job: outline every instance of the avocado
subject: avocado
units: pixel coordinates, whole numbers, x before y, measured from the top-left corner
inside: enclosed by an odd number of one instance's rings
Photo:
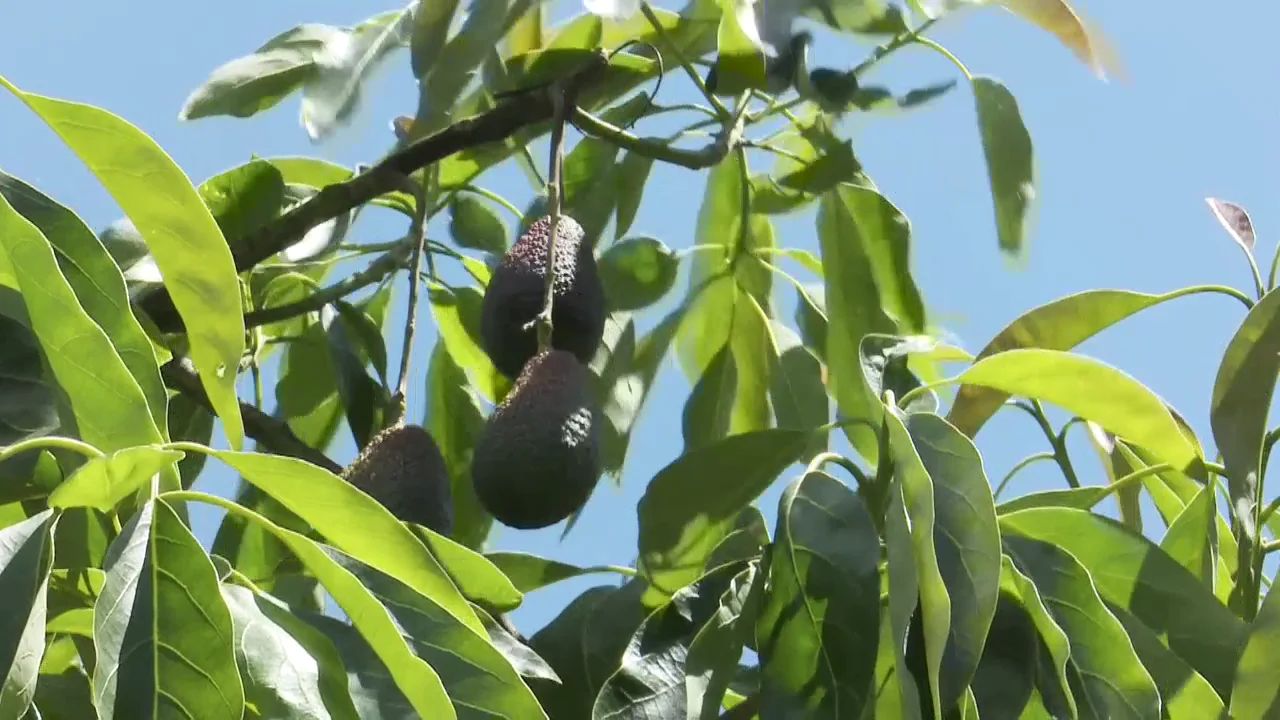
[[[497,369],[508,378],[515,378],[538,350],[536,327],[524,328],[543,310],[550,217],[544,216],[535,221],[498,263],[486,288],[481,308],[481,345]],[[592,249],[580,224],[570,216],[561,214],[558,226],[555,264],[552,347],[569,352],[585,365],[590,362],[602,340],[606,316],[605,295]]]
[[[453,513],[450,479],[443,456],[429,432],[417,425],[397,424],[384,429],[373,438],[343,473],[343,478],[377,501],[401,521],[422,525],[446,537],[452,533]]]
[[[547,350],[529,360],[508,394],[490,416],[477,442],[470,471],[479,503],[500,523],[518,529],[546,528],[572,515],[587,502],[601,475],[600,428],[603,418],[592,389],[590,372],[570,351]]]

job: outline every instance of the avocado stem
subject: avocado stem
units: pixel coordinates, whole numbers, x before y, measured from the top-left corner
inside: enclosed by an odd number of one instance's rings
[[[537,326],[539,353],[548,351],[552,347],[554,293],[556,274],[556,253],[563,198],[563,177],[564,131],[572,105],[566,88],[558,82],[548,87],[553,107],[553,121],[549,156],[550,174],[547,193],[550,214],[544,287],[543,309],[533,321]]]

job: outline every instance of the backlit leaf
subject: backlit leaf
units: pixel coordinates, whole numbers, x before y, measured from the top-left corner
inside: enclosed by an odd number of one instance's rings
[[[1031,138],[1024,124],[1014,95],[1002,84],[993,78],[977,76],[972,79],[980,132],[990,180],[1000,249],[1008,254],[1022,255],[1029,235],[1033,205],[1037,198],[1035,165]]]

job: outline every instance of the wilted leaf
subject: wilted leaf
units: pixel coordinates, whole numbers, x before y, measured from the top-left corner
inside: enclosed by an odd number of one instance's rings
[[[221,420],[230,447],[240,448],[244,436],[235,387],[245,340],[239,281],[226,240],[186,175],[151,138],[117,115],[95,107],[22,92],[1,78],[2,83],[47,123],[94,174],[141,232],[166,282],[174,304],[185,325],[192,358],[211,403]],[[99,353],[87,353],[85,357],[99,357]]]
[[[1215,198],[1207,198],[1206,201],[1214,215],[1231,236],[1234,241],[1248,253],[1252,253],[1256,244],[1256,237],[1253,224],[1246,210],[1240,205]]]
[[[1002,84],[993,78],[977,76],[972,81],[982,142],[990,179],[1000,248],[1006,253],[1018,255],[1024,251],[1035,201],[1037,197],[1035,165],[1031,138],[1024,124],[1014,95]]]
[[[112,544],[105,563],[106,581],[94,608],[94,635],[97,657],[93,685],[95,702],[104,720],[155,717],[185,708],[199,708],[202,717],[240,720],[244,711],[244,694],[234,659],[234,637],[231,616],[219,593],[217,577],[207,555],[173,509],[161,499],[144,503]]]
[[[785,468],[795,462],[809,443],[811,432],[775,429],[734,435],[685,455],[665,467],[651,480],[638,506],[641,563],[646,575],[657,589],[669,595],[698,577],[714,549],[730,530],[740,510],[762,493]]]
[[[873,682],[878,651],[880,612],[879,538],[872,518],[861,497],[827,474],[814,471],[800,477],[787,488],[779,502],[776,537],[769,565],[770,587],[756,627],[757,649],[762,665],[761,712],[766,714],[795,702],[807,718],[844,718],[864,707],[874,696]]]
[[[1109,73],[1120,73],[1120,66],[1109,44],[1097,29],[1089,26],[1067,0],[996,0],[1002,5],[1015,14],[1051,33],[1098,77],[1105,80]]]

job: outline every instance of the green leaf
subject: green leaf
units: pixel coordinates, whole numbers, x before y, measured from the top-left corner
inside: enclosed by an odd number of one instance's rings
[[[313,74],[303,86],[300,117],[303,127],[313,142],[328,138],[340,126],[349,122],[359,105],[362,85],[383,64],[390,53],[408,43],[414,19],[415,7],[381,13],[338,35],[326,38]]]
[[[1000,585],[1002,597],[1016,599],[1033,635],[1030,653],[1020,659],[1038,676],[1033,682],[1041,693],[1047,692],[1054,697],[1060,698],[1068,716],[1075,716],[1078,711],[1068,679],[1067,669],[1072,649],[1067,635],[1054,618],[1034,582],[1016,566],[1008,555],[1002,555]],[[989,639],[989,643],[1000,643],[1000,636],[993,631]],[[993,621],[993,629],[1000,626]]]
[[[740,287],[735,296],[730,343],[737,371],[735,397],[729,430],[732,435],[770,428],[773,420],[769,402],[770,372],[778,355],[766,313],[752,294]]]
[[[685,668],[691,645],[702,628],[719,610],[721,597],[731,589],[731,584],[744,569],[740,563],[716,569],[676,593],[669,602],[648,616],[631,638],[622,654],[621,665],[604,683],[595,698],[591,717],[597,720],[647,720],[651,718],[684,717],[690,710],[689,691],[686,687]]]
[[[141,389],[103,331],[83,309],[59,269],[52,248],[36,227],[14,211],[6,199],[0,196],[0,245],[16,273],[32,328],[40,342],[53,374],[71,406],[80,438],[106,452],[133,446],[163,442]],[[85,365],[85,358],[94,358],[92,367]]]
[[[414,77],[420,81],[428,75],[438,61],[442,51],[448,39],[448,31],[453,22],[459,4],[458,0],[447,0],[426,6],[419,6],[415,14],[414,24],[410,40],[411,66]]]
[[[616,191],[615,239],[621,239],[631,228],[637,215],[653,164],[653,159],[633,151],[625,151],[617,165],[615,176]]]
[[[1280,593],[1272,589],[1267,595],[1250,627],[1248,637],[1235,670],[1235,678],[1231,695],[1230,714],[1237,720],[1247,720],[1272,718],[1280,704],[1280,672],[1275,661],[1280,645]]]
[[[52,532],[57,518],[51,510],[46,510],[15,525],[0,529],[0,585],[6,589],[0,596],[0,666],[5,672],[0,678],[0,718],[23,718],[36,692],[37,676],[44,651],[47,583],[52,562]]]
[[[1102,598],[1134,614],[1144,625],[1164,637],[1169,648],[1209,681],[1221,697],[1229,697],[1234,663],[1245,643],[1246,626],[1211,594],[1195,577],[1142,535],[1137,535],[1114,520],[1083,511],[1063,508],[1032,508],[999,517],[1003,537],[1015,534],[1056,545],[1076,558],[1090,574]]]
[[[73,720],[96,717],[89,680],[83,669],[73,667],[56,674],[43,674],[36,689],[35,705],[43,718],[50,720]]]
[[[453,505],[453,539],[474,550],[481,547],[489,533],[493,520],[476,498],[469,471],[473,450],[484,420],[477,398],[469,385],[465,374],[454,361],[443,342],[437,342],[433,349],[427,372],[427,396],[424,425],[440,449],[446,466],[450,471],[451,494]]]
[[[1080,488],[1056,489],[1027,494],[1001,504],[997,508],[997,514],[1002,516],[1029,508],[1056,507],[1089,510],[1110,495],[1112,491],[1108,486],[1085,486]]]
[[[1031,579],[1056,623],[1063,629],[1070,643],[1070,664],[1074,671],[1067,675],[1075,698],[1101,717],[1160,719],[1161,699],[1154,682],[1140,661],[1119,621],[1109,613],[1093,584],[1088,571],[1069,553],[1049,543],[1018,536],[1005,536],[1004,541],[1006,550],[1020,571]]]
[[[724,320],[732,314],[735,285],[729,275],[728,260],[744,234],[743,224],[744,208],[740,160],[735,156],[718,163],[708,173],[702,202],[698,214],[689,278],[689,310],[681,324],[676,344],[679,362],[686,376],[692,379],[698,377],[729,337],[729,324]]]
[[[314,58],[327,39],[342,32],[339,28],[316,24],[303,24],[277,35],[252,54],[232,60],[215,69],[207,80],[188,97],[179,115],[181,121],[219,115],[246,118],[272,107],[299,87],[314,74]]]
[[[722,439],[729,434],[738,380],[737,368],[730,345],[726,344],[715,355],[692,390],[684,406],[682,427],[684,440],[684,454]]]
[[[1063,297],[1024,313],[999,332],[976,356],[976,360],[982,360],[995,354],[1021,348],[1038,348],[1063,351],[1070,350],[1102,331],[1148,308],[1185,295],[1187,291],[1176,291],[1160,295],[1154,295],[1123,290],[1100,289],[1087,291]],[[1008,398],[1010,394],[991,388],[964,384],[958,391],[947,419],[968,436],[974,437],[983,424],[996,413]]]
[[[768,90],[767,63],[751,4],[742,0],[727,0],[721,4],[724,10],[720,17],[717,56],[712,70],[714,74],[714,92],[720,95],[733,96],[749,89]]]
[[[406,584],[438,604],[463,624],[478,632],[484,630],[448,575],[428,549],[401,523],[377,502],[340,478],[323,469],[294,458],[247,452],[211,451],[213,455],[239,472],[244,478],[297,515],[339,549]]]
[[[11,445],[28,438],[42,436],[55,432],[61,426],[57,395],[44,375],[44,361],[38,336],[25,324],[4,314],[0,314],[0,395],[7,399],[0,406],[0,445]],[[38,454],[16,456],[0,464],[0,485],[7,489],[31,480]],[[0,289],[0,297],[12,297],[12,293]],[[0,258],[6,257],[5,252],[0,252]]]
[[[54,248],[59,268],[85,311],[107,336],[143,393],[162,437],[167,437],[166,390],[161,379],[151,342],[130,307],[128,293],[120,271],[98,238],[75,213],[21,180],[0,170],[0,192],[16,211],[37,227]]]
[[[503,655],[488,640],[488,634],[482,627],[478,631],[457,619],[453,614],[398,580],[331,548],[323,548],[329,557],[359,580],[385,608],[407,636],[414,651],[438,673],[446,691],[455,706],[486,715],[516,718],[546,718],[533,694]]]
[[[893,479],[889,489],[890,505],[885,534],[889,562],[890,612],[895,628],[895,650],[905,645],[907,622],[915,610],[918,596],[928,678],[923,678],[933,705],[933,717],[941,717],[940,677],[945,647],[951,631],[952,602],[941,572],[935,541],[935,492],[929,470],[915,446],[906,424],[895,407],[885,411],[884,420],[892,462]],[[897,670],[900,678],[909,678],[905,653],[898,660]],[[907,690],[908,680],[903,680],[903,705],[913,707],[916,701]]]
[[[347,677],[337,652],[331,645],[324,653],[316,645],[324,639],[311,636],[295,637],[300,624],[279,601],[238,586],[221,584],[221,594],[230,612],[237,639],[235,649],[247,700],[260,716],[313,718],[356,716],[356,710],[347,691]]]
[[[814,429],[830,422],[830,405],[823,379],[822,363],[802,342],[799,336],[782,322],[774,320],[770,325],[779,352],[771,358],[769,395],[778,428]],[[815,436],[813,443],[800,459],[804,463],[828,448],[828,437],[824,434]]]
[[[810,432],[775,429],[734,435],[684,455],[662,469],[650,482],[638,506],[640,557],[645,573],[656,589],[669,595],[698,577],[715,547],[730,531],[739,512],[763,492],[784,469],[796,461],[810,441]]]
[[[714,613],[696,634],[688,648],[684,671],[688,689],[688,707],[701,708],[701,714],[694,717],[715,717],[724,703],[731,684],[737,674],[744,646],[752,642],[762,596],[765,590],[765,575],[756,563],[752,563],[734,577],[729,587],[720,597]]]
[[[978,665],[997,604],[1000,573],[1000,537],[990,488],[978,450],[967,438],[938,415],[923,413],[907,415],[906,428],[916,451],[933,484],[935,517],[933,531],[939,570],[949,598],[951,616],[948,639],[943,652],[939,680],[942,707],[949,707],[960,700]]]
[[[208,396],[222,423],[230,447],[241,447],[244,436],[235,387],[245,340],[239,281],[227,242],[187,176],[151,138],[120,117],[95,107],[22,92],[1,78],[1,82],[54,130],[95,175],[129,217],[145,239],[187,330],[190,352]]]
[[[358,448],[363,449],[385,424],[384,419],[391,402],[389,390],[369,375],[366,369],[368,362],[353,331],[355,327],[329,305],[320,312],[320,325],[324,328],[328,347],[337,376],[336,386],[345,411],[347,422]]]
[[[591,567],[585,568],[559,561],[519,552],[496,551],[488,553],[484,556],[498,568],[510,581],[519,592],[527,593],[570,578],[592,573],[613,572],[611,567]]]
[[[554,670],[533,650],[506,630],[504,626],[482,609],[477,609],[477,613],[489,634],[489,640],[503,655],[516,671],[523,677],[537,680],[560,681]]]
[[[281,172],[286,183],[291,186],[303,186],[319,190],[328,185],[344,182],[351,179],[355,174],[353,170],[313,157],[278,157],[266,159]],[[412,195],[403,191],[393,191],[380,196],[371,201],[372,204],[395,210],[409,217],[413,217],[416,200]]]
[[[769,590],[756,627],[757,649],[762,665],[761,712],[792,696],[806,718],[847,718],[873,700],[880,617],[879,538],[871,515],[859,496],[826,473],[813,471],[792,482],[779,500],[778,522],[769,569]]]
[[[1044,349],[1016,349],[992,355],[975,363],[957,376],[956,381],[997,389],[1009,393],[1048,401],[1097,424],[1114,434],[1150,450],[1164,461],[1185,472],[1203,462],[1196,447],[1186,438],[1163,401],[1131,376],[1100,361],[1080,355]]]
[[[235,663],[232,618],[219,593],[217,577],[206,553],[172,508],[162,499],[144,503],[112,544],[105,565],[106,581],[94,609],[94,634],[97,658],[93,681],[95,703],[104,720],[159,716],[171,713],[190,713],[195,708],[207,718],[241,718],[244,711],[244,693]]]
[[[1204,678],[1164,645],[1162,639],[1131,614],[1108,602],[1108,609],[1123,625],[1143,666],[1150,673],[1158,688],[1167,717],[1174,719],[1224,718],[1225,707],[1222,700]]]
[[[429,549],[449,574],[463,595],[470,601],[504,612],[513,610],[521,605],[522,594],[494,563],[479,553],[423,526],[410,525],[411,529]]]
[[[826,274],[824,303],[829,325],[826,339],[825,357],[829,370],[828,386],[842,418],[863,420],[875,427],[880,426],[881,403],[868,393],[860,362],[860,344],[863,336],[872,333],[895,334],[896,324],[883,305],[867,247],[874,240],[871,235],[883,229],[883,225],[866,226],[861,210],[868,204],[878,206],[882,198],[872,190],[848,185],[841,185],[824,194],[819,205],[817,223],[823,266]],[[874,431],[862,425],[846,426],[845,433],[858,453],[874,464],[878,457],[878,448]]]
[[[554,669],[561,683],[535,679],[530,684],[545,712],[558,720],[585,720],[592,717],[592,707],[601,687],[618,668],[633,636],[647,615],[640,599],[647,588],[642,580],[634,580],[620,587],[597,586],[586,590],[567,605],[561,613],[530,639],[529,646]]]
[[[1268,415],[1280,367],[1280,292],[1272,292],[1263,297],[1249,312],[1227,346],[1215,379],[1210,411],[1210,419],[1214,438],[1226,469],[1233,518],[1240,528],[1238,564],[1240,571],[1237,581],[1240,592],[1246,594],[1246,618],[1256,606],[1259,585],[1254,567],[1258,527],[1258,489],[1262,473],[1261,458]]]
[[[1035,164],[1031,138],[1024,124],[1014,95],[1000,82],[991,77],[975,76],[972,81],[980,132],[991,185],[1000,248],[1004,252],[1017,255],[1024,251],[1034,203],[1037,197]]]
[[[483,251],[499,255],[506,253],[508,238],[508,230],[498,214],[487,204],[477,197],[468,193],[458,193],[449,204],[450,220],[450,233],[460,247]]]
[[[107,456],[91,459],[79,468],[50,494],[48,504],[55,508],[88,507],[109,513],[118,502],[150,480],[158,473],[183,457],[184,452],[153,446],[137,446],[119,450]]]
[[[643,337],[636,342],[634,322],[628,319],[610,353],[606,365],[597,373],[600,380],[597,391],[601,399],[602,410],[608,422],[602,444],[605,470],[619,476],[625,463],[631,433],[648,398],[661,364],[680,328],[688,306],[682,305],[671,312]],[[614,319],[605,324],[608,332]]]
[[[487,401],[497,403],[505,393],[505,388],[509,385],[496,369],[479,343],[479,321],[483,292],[475,287],[457,287],[452,289],[433,283],[428,283],[428,294],[440,339],[458,367],[466,371],[472,385]]]
[[[183,394],[177,394],[169,399],[168,410],[168,422],[171,440],[175,442],[183,441],[206,445],[211,444],[215,418],[205,407]],[[190,489],[202,471],[208,457],[199,453],[184,454],[177,465],[181,483],[183,489]]]
[[[1169,527],[1160,544],[1161,549],[1199,579],[1208,590],[1214,591],[1217,566],[1217,527],[1218,514],[1216,500],[1216,482],[1203,487],[1192,501]]]
[[[439,677],[432,668],[411,651],[391,615],[361,583],[359,579],[333,559],[327,550],[300,534],[285,529],[258,514],[243,508],[237,512],[273,536],[291,550],[320,581],[385,666],[396,687],[403,693],[412,710],[423,717],[454,719],[456,715]],[[335,619],[321,618],[340,625]]]
[[[270,163],[260,159],[255,159],[250,162],[219,174],[205,181],[197,189],[225,237],[231,242],[241,239],[276,218],[285,204],[285,183],[281,171]]]
[[[324,449],[331,443],[342,421],[343,410],[337,389],[337,372],[332,359],[325,330],[319,323],[310,323],[302,333],[289,343],[281,363],[281,376],[275,387],[277,414],[282,416],[299,439],[313,447]]]
[[[586,239],[594,248],[613,214],[616,201],[617,146],[607,141],[591,137],[583,137],[564,158],[563,177],[564,190],[562,210],[577,220],[584,230]],[[647,99],[642,96],[638,98],[643,102]]]
[[[599,270],[611,310],[639,310],[650,306],[662,299],[675,283],[679,262],[677,255],[661,241],[650,237],[637,237],[627,239],[613,245],[599,257]]]

